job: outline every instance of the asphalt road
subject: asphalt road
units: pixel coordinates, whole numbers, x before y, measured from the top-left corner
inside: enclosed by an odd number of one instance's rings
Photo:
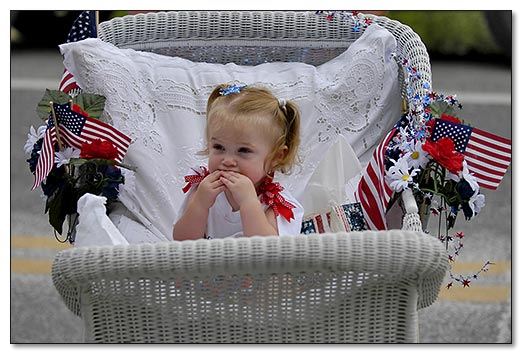
[[[82,341],[81,320],[68,311],[55,290],[50,277],[50,266],[55,253],[67,246],[57,243],[43,211],[44,205],[38,190],[31,191],[33,177],[28,168],[23,148],[30,125],[37,127],[41,124],[34,111],[46,88],[56,89],[62,72],[61,58],[57,52],[35,51],[14,52],[11,56],[10,167],[10,343],[74,343]],[[455,272],[474,273],[487,261],[495,263],[487,273],[483,273],[467,288],[442,289],[439,299],[434,305],[420,311],[420,341],[426,343],[512,343],[512,307],[511,303],[512,285],[511,267],[512,251],[512,174],[511,167],[497,191],[484,190],[486,204],[479,217],[471,222],[459,221],[455,229],[465,232],[465,247],[455,267]],[[510,68],[491,64],[465,62],[457,63],[437,63],[433,64],[433,89],[446,94],[457,94],[464,107],[462,116],[479,128],[512,139],[511,78]]]

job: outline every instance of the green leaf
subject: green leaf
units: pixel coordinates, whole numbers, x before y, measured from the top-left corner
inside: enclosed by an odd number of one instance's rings
[[[63,229],[63,225],[67,215],[76,213],[77,203],[78,197],[70,181],[66,181],[62,187],[57,190],[54,194],[47,199],[45,211],[49,213],[49,223],[61,236]]]
[[[48,210],[49,216],[49,222],[52,227],[61,235],[62,234],[63,224],[67,215],[63,211],[63,207],[62,207],[64,196],[63,189],[60,189],[52,196],[47,199],[46,206],[46,213]]]
[[[81,107],[83,111],[85,111],[92,118],[99,119],[104,109],[106,98],[100,95],[87,93],[82,93],[73,98],[73,102]]]
[[[442,114],[451,115],[449,116],[457,117],[458,119],[457,110],[455,107],[450,105],[446,102],[442,101],[436,101],[430,105],[431,111],[436,117],[440,118]]]
[[[36,111],[40,119],[44,120],[48,118],[51,110],[49,102],[51,101],[58,104],[64,104],[68,102],[72,98],[67,94],[58,90],[52,90],[46,89],[45,93],[40,101],[37,105]]]

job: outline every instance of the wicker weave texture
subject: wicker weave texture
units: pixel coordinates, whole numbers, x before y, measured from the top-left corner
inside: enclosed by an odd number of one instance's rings
[[[367,342],[411,342],[417,340],[417,309],[431,304],[436,298],[448,265],[443,247],[437,240],[422,233],[389,230],[302,236],[298,237],[264,237],[176,242],[125,246],[80,248],[63,251],[55,258],[52,271],[54,284],[70,309],[84,318],[87,341],[101,342],[238,343],[270,343],[325,342],[340,343]]]
[[[297,61],[315,65],[321,64],[339,55],[364,32],[364,28],[354,32],[354,20],[350,17],[329,21],[313,12],[299,11],[186,11],[173,12],[154,12],[116,18],[100,24],[98,34],[99,38],[122,48],[131,48],[186,58],[193,61],[215,63],[235,63],[241,65],[254,65],[266,62],[282,61],[287,62]],[[419,36],[408,26],[384,16],[367,15],[359,13],[359,18],[363,19],[367,18],[390,31],[397,40],[397,53],[400,59],[406,59],[421,75],[420,79],[412,83],[412,88],[415,93],[422,93],[422,82],[431,83],[431,68],[426,48]]]

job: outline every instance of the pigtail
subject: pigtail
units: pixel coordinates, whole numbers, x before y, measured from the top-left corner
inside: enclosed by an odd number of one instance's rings
[[[297,107],[294,103],[290,101],[286,101],[283,112],[286,118],[286,135],[285,144],[288,148],[287,155],[288,159],[285,161],[287,166],[291,166],[295,164],[298,159],[298,149],[300,142],[300,117],[299,112]]]
[[[216,86],[209,96],[207,103],[206,111],[208,116],[209,111],[216,99],[222,96],[220,93],[220,90],[227,87],[229,85],[223,84],[219,84],[221,85]]]

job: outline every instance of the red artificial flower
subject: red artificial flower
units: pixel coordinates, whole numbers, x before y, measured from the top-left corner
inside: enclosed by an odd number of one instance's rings
[[[452,139],[448,137],[444,137],[435,142],[428,140],[422,145],[423,150],[430,154],[433,158],[452,173],[457,174],[462,170],[463,166],[464,155],[454,150],[455,145]]]
[[[76,112],[77,113],[87,117],[89,116],[88,113],[87,113],[81,109],[81,107],[76,104],[73,104],[72,107],[72,111]]]
[[[111,142],[107,141],[103,141],[99,139],[97,139],[91,142],[83,142],[82,145],[80,157],[86,159],[100,158],[101,159],[114,160],[118,157],[118,152],[115,146]]]
[[[461,120],[456,117],[444,114],[442,114],[440,118],[445,120],[448,121],[459,124],[462,124]]]

